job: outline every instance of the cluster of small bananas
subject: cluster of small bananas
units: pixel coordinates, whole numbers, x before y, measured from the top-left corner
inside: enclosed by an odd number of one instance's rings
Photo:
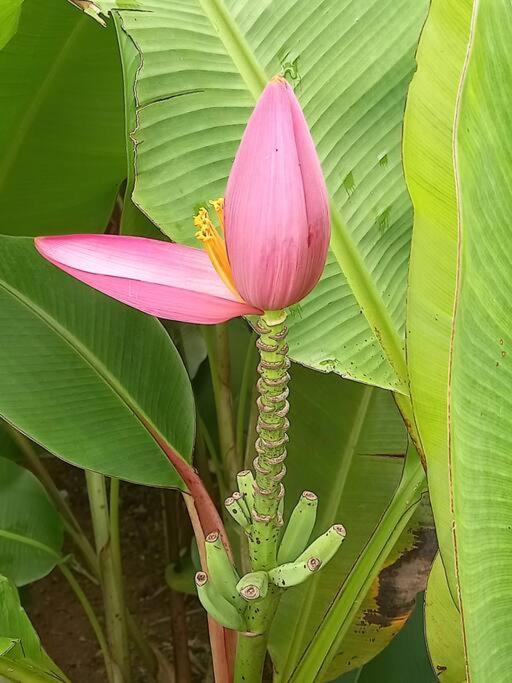
[[[293,511],[279,546],[277,561],[279,565],[268,571],[249,572],[240,578],[229,557],[218,533],[214,532],[206,537],[205,548],[208,573],[203,571],[197,572],[195,579],[199,599],[206,610],[218,623],[233,630],[247,631],[245,614],[249,603],[266,598],[270,585],[284,589],[300,584],[328,563],[338,550],[346,535],[344,527],[337,523],[306,547],[315,523],[318,503],[317,495],[309,491],[304,491]],[[252,521],[254,479],[251,471],[243,471],[237,477],[239,490],[226,500],[226,508],[234,519],[249,533]]]

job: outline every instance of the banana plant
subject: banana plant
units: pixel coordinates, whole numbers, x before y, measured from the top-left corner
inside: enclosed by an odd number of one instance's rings
[[[507,50],[512,14],[508,0],[294,0],[257,3],[241,0],[56,0],[8,0],[0,11],[0,73],[13,80],[12,96],[1,113],[0,214],[4,233],[38,235],[36,239],[0,237],[0,412],[23,442],[26,434],[50,452],[85,469],[95,545],[86,540],[36,457],[31,461],[103,591],[106,635],[60,552],[61,529],[36,511],[49,505],[36,480],[10,461],[3,465],[6,495],[0,517],[16,512],[17,486],[36,491],[28,522],[49,544],[32,539],[18,555],[21,532],[3,529],[0,571],[25,584],[57,567],[67,574],[99,640],[109,683],[130,682],[129,615],[124,605],[119,532],[119,479],[182,490],[195,535],[200,563],[194,586],[207,615],[216,682],[263,680],[267,654],[271,655],[275,683],[329,680],[352,670],[357,680],[369,680],[371,669],[363,667],[402,629],[424,584],[435,549],[425,521],[427,485],[440,547],[426,589],[426,634],[435,676],[454,683],[507,680],[510,670],[510,466],[509,345],[510,309],[510,87],[512,76]],[[183,323],[204,326],[210,385],[189,368]],[[0,664],[20,675],[53,675],[17,658],[19,634],[1,634]],[[230,335],[240,317],[245,358],[233,362]],[[388,604],[407,566],[417,575],[408,593]],[[208,484],[213,471],[224,501],[221,519]],[[164,320],[186,363],[155,316]],[[29,545],[43,553],[33,566]],[[212,457],[201,467],[201,447]]]

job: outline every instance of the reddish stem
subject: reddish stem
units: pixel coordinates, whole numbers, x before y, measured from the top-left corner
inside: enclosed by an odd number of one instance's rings
[[[183,497],[192,523],[203,569],[207,572],[207,565],[204,550],[204,537],[215,531],[219,533],[230,557],[233,561],[232,551],[220,516],[202,481],[191,465],[184,461],[159,434],[146,423],[148,430],[166,455],[188,488],[190,495],[184,493]],[[234,663],[234,655],[236,647],[236,632],[224,628],[208,616],[208,622],[215,679],[216,683],[231,683],[233,679]]]

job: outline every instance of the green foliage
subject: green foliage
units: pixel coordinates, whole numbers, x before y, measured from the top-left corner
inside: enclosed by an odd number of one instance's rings
[[[4,0],[3,4],[0,7],[0,50],[10,41],[17,29],[22,6],[23,0]]]
[[[15,462],[20,462],[23,460],[23,456],[16,442],[14,441],[11,430],[6,422],[0,420],[0,457],[9,459]]]
[[[435,560],[429,577],[425,599],[425,626],[430,657],[432,661],[434,669],[438,674],[442,683],[465,683],[466,677],[465,662],[461,620],[460,614],[448,588],[445,571],[439,554]]]
[[[399,482],[407,443],[407,436],[403,424],[388,392],[345,381],[333,376],[323,376],[295,365],[292,369],[289,458],[288,463],[286,506],[288,513],[305,487],[313,491],[319,496],[318,515],[313,537],[317,536],[334,523],[341,522],[347,529],[347,537],[341,549],[328,565],[312,580],[287,592],[282,600],[271,633],[270,647],[278,680],[287,680],[305,649],[324,620],[333,599],[377,525]],[[331,677],[363,660],[367,651],[375,653],[385,645],[392,636],[389,632],[373,646],[370,640],[375,637],[370,619],[362,617],[362,628],[357,628],[356,646],[352,640],[353,658],[340,657],[331,670]],[[409,537],[405,545],[409,550],[415,542]],[[342,647],[334,650],[333,656],[344,651]],[[374,487],[368,482],[379,482]],[[379,609],[373,603],[371,609]]]
[[[441,682],[506,681],[511,669],[512,591],[509,560],[512,555],[512,424],[510,342],[512,314],[510,276],[512,193],[510,2],[506,0],[433,0],[417,53],[418,69],[410,87],[404,123],[405,179],[401,163],[401,133],[406,92],[414,70],[415,49],[429,0],[189,0],[96,0],[112,17],[106,30],[63,0],[3,0],[0,9],[0,80],[4,85],[0,110],[0,232],[15,235],[104,230],[124,179],[127,189],[119,226],[124,233],[156,236],[155,226],[173,240],[194,244],[192,214],[197,205],[223,194],[233,156],[255,100],[268,78],[280,72],[292,82],[315,138],[332,199],[332,243],[326,271],[314,292],[290,311],[290,357],[307,367],[294,366],[286,504],[288,514],[305,488],[320,496],[313,538],[338,521],[349,530],[341,551],[310,581],[285,592],[269,638],[276,683],[328,680],[352,669],[343,683],[432,682],[435,678],[425,656],[419,608],[391,645],[385,647],[405,623],[428,565],[425,543],[424,473],[388,389],[393,391],[426,458],[430,493],[440,546],[427,588],[425,624],[431,659]],[[56,455],[83,468],[143,484],[186,488],[157,441],[190,463],[193,444],[195,409],[189,378],[173,344],[160,323],[86,288],[37,256],[30,239],[0,237],[0,415]],[[39,481],[13,461],[18,450],[0,424],[0,572],[20,586],[48,574],[60,557],[62,524]],[[9,580],[0,577],[0,677],[22,681],[65,680],[43,651]],[[204,440],[216,451],[217,422],[201,343],[194,327],[177,338],[195,382]],[[244,353],[250,340],[243,323],[233,324],[233,367],[238,451],[243,441],[253,356]],[[225,614],[213,581],[201,585],[202,598],[230,625],[246,628],[237,612]],[[168,567],[168,585],[190,592],[192,565]],[[226,464],[212,451],[221,489],[231,486]],[[422,579],[401,593],[404,566]],[[303,539],[290,539],[291,548],[304,547]],[[407,287],[413,206],[414,229]],[[407,355],[403,352],[407,314]]]
[[[429,662],[424,639],[423,596],[419,595],[416,604],[416,608],[403,629],[386,649],[374,659],[360,670],[352,674],[343,676],[334,683],[436,683],[437,679]]]
[[[104,29],[64,0],[24,0],[16,34],[0,52],[0,81],[2,85],[0,113],[0,233],[24,235],[101,231],[107,224],[120,184],[126,176],[121,72],[114,28]],[[4,15],[11,8],[11,20],[17,2],[2,0],[0,12],[0,48],[7,25]]]
[[[418,50],[418,69],[410,89],[404,123],[404,161],[407,181],[413,202],[415,213],[408,296],[407,348],[411,393],[415,417],[428,465],[431,500],[442,554],[452,595],[456,595],[449,478],[448,382],[457,263],[457,208],[453,162],[453,125],[470,28],[472,0],[434,1]],[[446,60],[445,49],[449,49],[450,60]]]
[[[55,566],[61,549],[63,538],[63,530],[61,520],[43,487],[31,472],[9,460],[0,457],[0,573],[21,586],[46,576]],[[50,553],[38,547],[39,543],[50,549]],[[0,629],[0,635],[13,635],[8,633],[3,633]]]
[[[512,378],[511,349],[512,301],[511,255],[512,251],[511,217],[512,213],[512,66],[509,46],[512,6],[507,0],[475,2],[473,31],[456,132],[456,172],[459,188],[459,260],[460,276],[453,333],[453,361],[451,387],[453,497],[460,594],[469,679],[473,681],[505,681],[512,671],[512,653],[509,644],[512,640],[512,502],[509,495],[512,487],[512,405],[508,399]]]
[[[508,347],[512,315],[510,283],[510,218],[511,212],[510,83],[512,79],[505,34],[512,17],[508,2],[434,2],[426,31],[418,53],[419,71],[411,90],[406,121],[406,171],[416,212],[411,265],[408,348],[413,404],[427,460],[432,501],[440,538],[441,554],[453,600],[462,599],[462,623],[469,676],[474,681],[503,680],[510,674],[511,658],[507,644],[512,636],[510,569],[512,510],[507,498],[511,483],[511,441],[512,411],[507,401],[511,372]],[[439,634],[429,633],[429,640],[437,650]],[[430,588],[430,600],[442,603],[444,595],[436,596]]]
[[[0,414],[54,454],[79,466],[123,479],[152,485],[184,486],[148,429],[161,435],[180,457],[190,461],[194,431],[193,398],[185,369],[168,335],[156,320],[111,300],[76,281],[43,260],[36,252],[31,239],[3,237],[0,242]]]
[[[403,342],[407,264],[412,212],[405,188],[400,161],[401,127],[406,89],[414,68],[414,52],[428,0],[357,0],[318,2],[295,0],[255,3],[251,0],[191,2],[189,12],[180,1],[168,0],[140,0],[134,5],[98,0],[99,7],[111,11],[141,52],[142,65],[135,82],[137,117],[134,200],[166,234],[179,241],[193,243],[192,213],[195,206],[223,194],[231,163],[254,101],[266,80],[279,72],[285,72],[294,85],[315,138],[333,200],[333,248],[322,281],[291,319],[289,340],[292,358],[324,372],[334,372],[369,383],[404,390]],[[123,62],[133,65],[133,45],[121,39]]]
[[[0,575],[0,675],[7,675],[9,680],[19,681],[23,683],[37,683],[65,681],[70,682],[43,650],[38,636],[20,603],[16,587],[6,578]]]

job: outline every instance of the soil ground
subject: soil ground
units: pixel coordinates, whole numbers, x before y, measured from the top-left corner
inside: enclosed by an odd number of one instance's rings
[[[128,605],[149,640],[171,661],[172,657],[171,621],[168,589],[164,579],[165,564],[162,499],[158,490],[130,484],[121,483],[121,523],[123,563]],[[60,572],[56,570],[47,577],[31,585],[23,594],[25,606],[47,652],[74,683],[105,683],[107,679],[101,654],[90,625],[74,595]],[[82,527],[91,540],[91,525],[83,472],[79,469],[55,459],[47,460],[47,466],[59,489],[63,491]],[[195,681],[203,683],[211,680],[209,649],[205,618],[201,607],[195,597],[187,596],[186,601],[190,657]],[[78,577],[97,613],[101,615],[101,598],[98,588],[85,577]],[[135,654],[133,654],[134,683],[145,683],[152,680]],[[159,683],[171,683],[173,678],[170,670],[161,676]],[[63,551],[73,552],[71,544],[67,543]]]

